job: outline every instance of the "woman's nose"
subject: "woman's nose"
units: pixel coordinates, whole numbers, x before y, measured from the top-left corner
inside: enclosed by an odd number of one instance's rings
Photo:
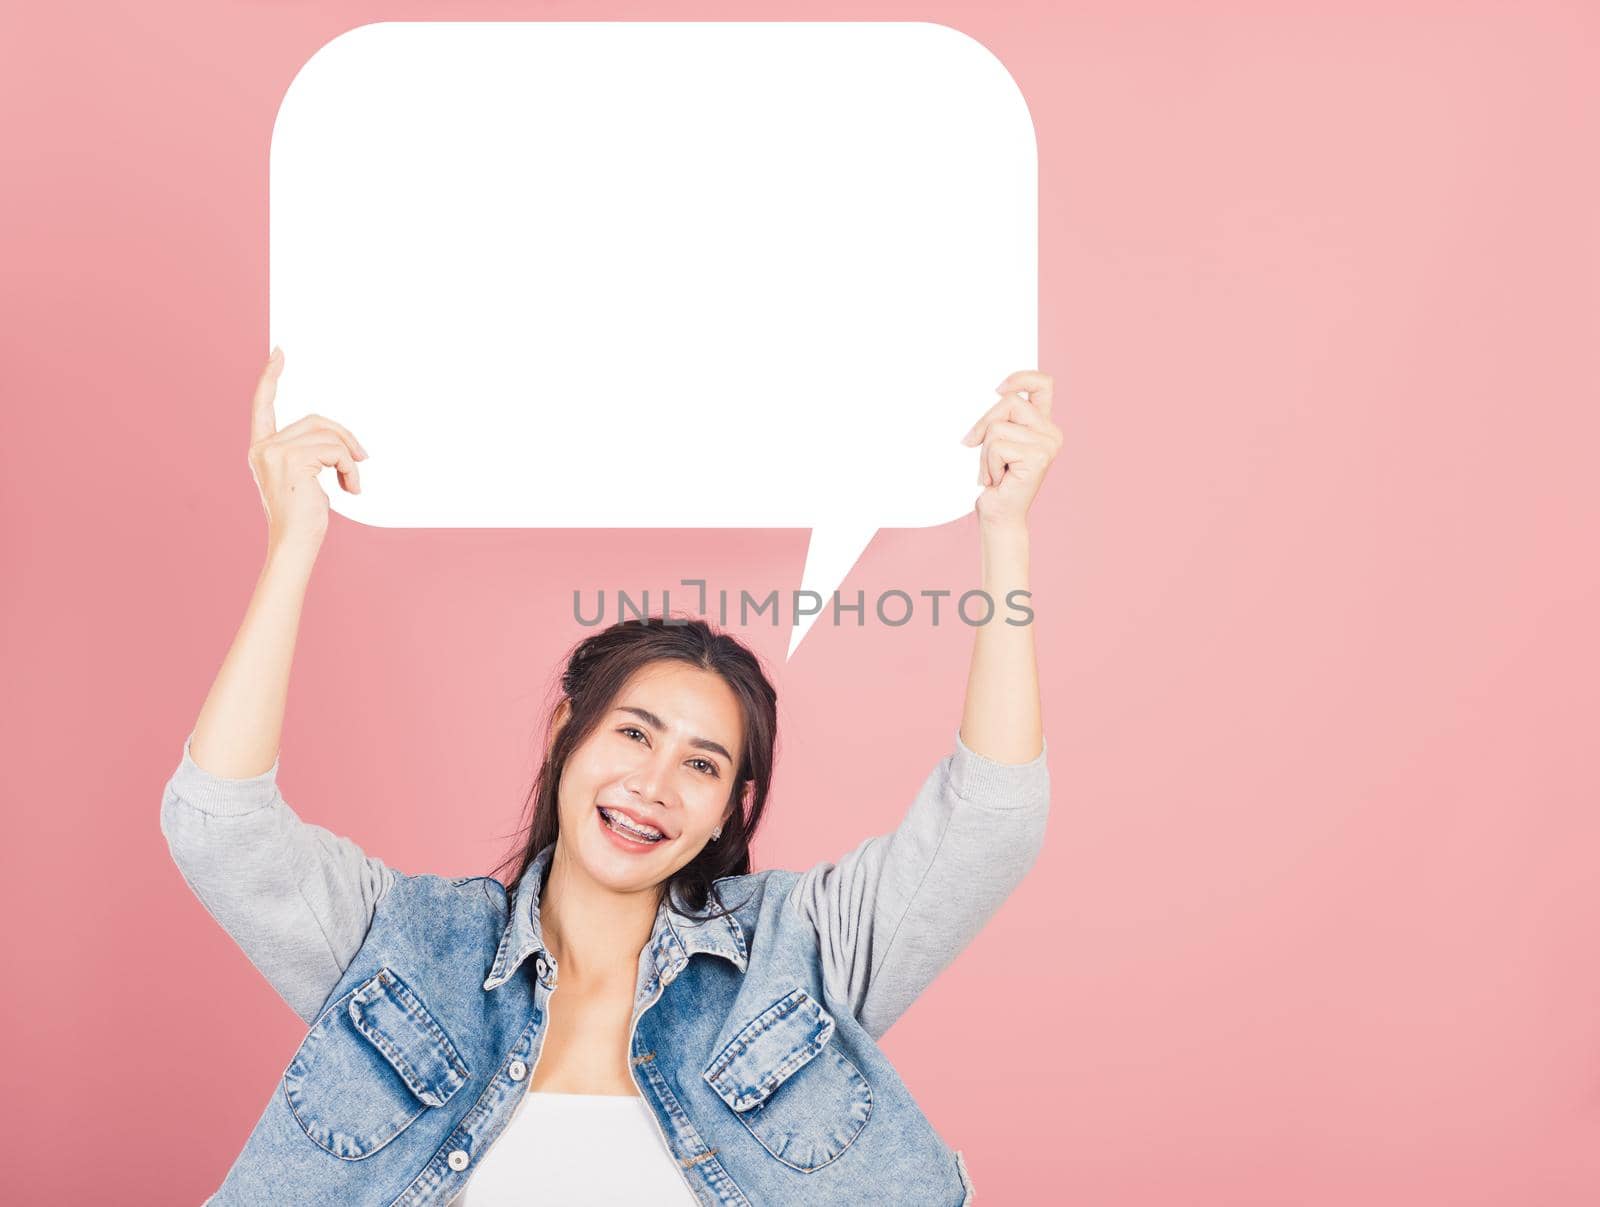
[[[671,756],[667,751],[647,752],[645,756],[624,779],[624,786],[630,791],[648,800],[665,806],[668,802],[665,798],[669,791],[672,768]]]

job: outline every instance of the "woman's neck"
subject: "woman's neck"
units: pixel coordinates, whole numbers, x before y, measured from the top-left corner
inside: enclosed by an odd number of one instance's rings
[[[559,841],[540,893],[540,922],[544,943],[558,967],[559,979],[592,986],[617,981],[633,987],[640,953],[652,933],[660,899],[659,886],[632,893],[618,892],[595,882],[583,869],[563,856]]]

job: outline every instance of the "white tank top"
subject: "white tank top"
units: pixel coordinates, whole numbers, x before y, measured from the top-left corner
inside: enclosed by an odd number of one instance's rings
[[[645,1102],[639,1095],[599,1095],[526,1091],[504,1132],[492,1145],[451,1207],[502,1207],[555,1204],[574,1207],[699,1207]]]

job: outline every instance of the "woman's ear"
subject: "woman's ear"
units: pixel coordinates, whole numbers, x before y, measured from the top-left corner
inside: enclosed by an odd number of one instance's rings
[[[743,781],[739,792],[737,805],[724,816],[721,824],[725,827],[735,812],[741,810],[748,814],[753,797],[755,783],[753,778],[748,778]]]
[[[558,736],[561,730],[571,716],[572,708],[570,697],[564,697],[558,706],[552,720],[546,746],[545,758],[548,759]]]

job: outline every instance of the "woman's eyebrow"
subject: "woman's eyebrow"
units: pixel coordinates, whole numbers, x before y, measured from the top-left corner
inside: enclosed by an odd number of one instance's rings
[[[700,737],[693,737],[688,740],[691,746],[720,754],[730,765],[734,762],[730,753],[720,743]],[[631,706],[620,706],[619,711],[632,713],[657,730],[665,732],[667,727],[659,717],[645,709]]]

